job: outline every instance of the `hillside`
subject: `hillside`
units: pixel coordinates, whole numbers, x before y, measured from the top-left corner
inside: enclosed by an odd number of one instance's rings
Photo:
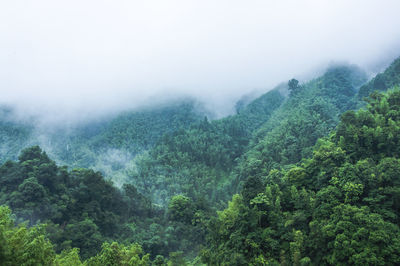
[[[396,86],[387,94],[373,93],[368,100],[367,110],[350,111],[343,113],[337,127],[337,114],[357,106],[365,106],[358,102],[366,88],[374,88],[375,78],[363,85],[357,94],[357,86],[347,86],[349,93],[339,94],[334,90],[341,88],[316,80],[317,84],[326,84],[331,90],[321,90],[322,86],[313,86],[320,93],[332,93],[320,110],[329,110],[313,116],[313,101],[316,97],[307,97],[298,102],[309,112],[301,113],[302,109],[295,104],[290,111],[290,104],[296,102],[296,95],[292,95],[287,102],[289,109],[275,121],[273,119],[256,133],[250,148],[239,165],[238,172],[245,180],[241,193],[234,196],[226,209],[218,213],[218,217],[212,220],[209,227],[208,246],[202,253],[202,261],[210,265],[241,265],[245,264],[258,265],[351,265],[355,264],[378,265],[397,265],[400,259],[398,251],[399,239],[399,187],[397,161],[400,156],[398,149],[399,133],[399,85],[400,69],[395,68],[400,60],[396,59],[380,76],[385,77],[387,83]],[[345,81],[343,69],[338,72],[334,68],[339,81]],[[335,105],[335,94],[342,98]],[[330,135],[329,129],[337,128]]]
[[[234,193],[239,191],[246,177],[256,172],[259,177],[267,174],[272,167],[282,166],[300,161],[304,157],[311,156],[312,147],[319,137],[326,136],[337,124],[341,113],[356,106],[355,96],[358,88],[365,80],[365,76],[362,71],[353,66],[340,66],[329,69],[323,76],[291,89],[289,98],[282,96],[281,88],[270,91],[256,99],[235,115],[219,120],[209,122],[205,120],[186,129],[164,136],[149,153],[136,159],[127,173],[132,183],[144,194],[152,197],[154,201],[165,205],[170,197],[177,193],[181,193],[195,199],[207,196],[211,202],[224,204]]]
[[[195,199],[206,198],[210,201],[216,203],[222,201],[231,196],[229,175],[236,165],[238,160],[245,150],[253,130],[269,119],[274,111],[279,108],[284,99],[280,92],[274,90],[269,92],[249,105],[239,114],[219,120],[210,121],[206,118],[202,121],[191,125],[188,129],[183,129],[166,135],[146,154],[135,159],[127,173],[129,179],[141,192],[150,197],[159,204],[166,205],[171,197],[176,194],[183,194]]]
[[[338,66],[328,69],[324,75],[305,84],[297,85],[291,89],[290,96],[281,108],[276,111],[271,119],[256,131],[251,141],[249,150],[244,156],[237,173],[240,180],[244,179],[248,176],[253,176],[256,172],[258,177],[265,176],[272,169],[298,162],[303,158],[311,157],[312,149],[318,138],[328,135],[330,131],[334,129],[338,123],[340,114],[345,111],[354,108],[356,104],[354,97],[357,93],[357,89],[366,81],[365,74],[360,70],[353,66]]]
[[[22,264],[25,257],[34,263],[68,265],[98,265],[102,263],[125,263],[131,259],[138,265],[185,265],[185,260],[197,265],[204,263],[211,265],[275,265],[378,264],[382,261],[392,265],[400,263],[399,215],[400,187],[398,176],[400,130],[400,94],[398,86],[387,93],[371,93],[366,109],[355,110],[360,104],[360,95],[376,81],[365,82],[365,74],[355,66],[336,66],[330,68],[320,77],[302,84],[291,78],[287,86],[274,89],[240,107],[237,114],[210,122],[192,101],[150,110],[122,114],[112,119],[85,125],[67,132],[54,130],[47,134],[39,134],[33,126],[11,120],[12,110],[3,109],[1,126],[3,163],[0,167],[0,204],[9,206],[14,214],[6,207],[0,207],[0,261]],[[398,58],[383,74],[387,84],[398,85]],[[76,166],[102,170],[111,180],[98,172]],[[37,146],[22,149],[32,144],[43,144],[44,150]],[[52,158],[73,167],[60,166]],[[47,223],[46,229],[40,227],[39,223]],[[14,225],[27,220],[27,225]],[[18,249],[19,253],[12,254],[12,249]]]
[[[397,58],[384,72],[380,73],[379,73],[369,82],[361,87],[358,94],[359,98],[366,97],[371,93],[375,91],[384,91],[400,83],[400,58]]]
[[[398,86],[394,91],[384,94],[372,94],[367,110],[350,111],[343,114],[337,129],[328,137],[320,140],[314,149],[312,158],[284,170],[272,170],[260,180],[249,176],[245,187],[240,195],[234,196],[227,209],[218,213],[218,217],[211,223],[208,247],[202,253],[203,261],[209,265],[241,265],[245,264],[264,265],[279,265],[283,263],[293,265],[351,265],[355,264],[376,265],[396,265],[400,263],[400,255],[399,251],[400,239],[399,219],[400,215],[400,182],[398,178],[400,152],[399,148],[400,134],[400,92]]]
[[[81,167],[90,168],[100,171],[109,178],[118,175],[118,170],[125,168],[127,163],[140,153],[152,147],[163,134],[187,127],[191,124],[201,120],[204,116],[204,112],[193,100],[187,100],[180,102],[173,102],[167,105],[136,111],[127,111],[116,116],[104,118],[70,126],[56,125],[40,125],[40,116],[26,121],[14,119],[15,110],[8,108],[0,113],[0,137],[2,141],[0,149],[0,162],[4,162],[9,159],[16,159],[21,150],[33,145],[40,145],[53,158],[60,164],[65,164],[71,167]]]

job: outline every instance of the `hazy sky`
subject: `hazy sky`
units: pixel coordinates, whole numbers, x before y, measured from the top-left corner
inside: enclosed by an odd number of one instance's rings
[[[400,0],[303,0],[226,1],[220,0],[177,1],[165,0],[156,1],[46,0],[1,0],[0,5],[0,102],[11,103],[27,106],[34,110],[45,110],[60,117],[65,113],[78,115],[84,112],[125,108],[138,106],[149,99],[170,95],[187,94],[196,96],[221,110],[240,95],[258,89],[266,90],[282,81],[308,74],[332,61],[345,61],[372,70],[400,55]]]

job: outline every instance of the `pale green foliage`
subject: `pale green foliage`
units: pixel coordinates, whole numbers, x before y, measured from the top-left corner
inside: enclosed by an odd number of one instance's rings
[[[28,228],[24,224],[15,227],[12,219],[11,218],[11,212],[9,208],[4,206],[0,206],[0,241],[1,246],[0,251],[0,265],[19,265],[23,266],[34,265],[52,265],[55,258],[55,255],[52,244],[45,238],[43,226],[39,226]]]
[[[82,266],[83,264],[80,259],[79,254],[79,249],[75,248],[74,249],[68,250],[63,250],[60,255],[59,253],[57,256],[54,264],[58,266]]]
[[[88,266],[106,265],[113,266],[111,265],[130,266],[146,266],[150,263],[149,254],[145,254],[139,244],[132,244],[127,246],[114,242],[110,243],[105,243],[102,245],[102,249],[100,253],[94,257],[91,258],[84,263]]]

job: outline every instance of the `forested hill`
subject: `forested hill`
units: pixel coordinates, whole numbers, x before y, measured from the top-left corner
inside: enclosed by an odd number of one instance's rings
[[[259,176],[265,176],[271,169],[281,167],[285,165],[298,162],[303,158],[310,157],[312,153],[312,148],[318,138],[328,135],[331,130],[335,128],[339,120],[339,115],[346,110],[353,109],[356,105],[355,97],[357,90],[366,80],[365,75],[362,71],[353,66],[337,66],[331,68],[321,77],[301,85],[295,80],[290,80],[289,85],[290,95],[288,100],[274,113],[274,116],[257,130],[251,140],[249,150],[245,155],[238,170],[238,174],[241,180],[255,174]]]
[[[400,84],[400,58],[398,58],[382,73],[377,74],[371,81],[361,87],[358,94],[359,98],[366,97],[371,93],[375,91],[384,91],[396,85]]]
[[[165,204],[173,194],[181,193],[195,199],[203,197],[207,194],[211,202],[223,203],[239,190],[247,176],[257,175],[262,176],[268,173],[270,169],[297,162],[303,157],[311,156],[312,147],[319,137],[326,136],[338,124],[339,116],[342,112],[355,107],[357,90],[365,81],[365,73],[353,66],[338,66],[330,68],[323,76],[301,85],[295,78],[288,83],[289,97],[285,99],[278,89],[272,90],[254,101],[236,115],[210,122],[206,120],[192,125],[188,129],[168,134],[162,138],[148,154],[137,158],[134,162],[135,167],[128,171],[129,178],[141,192],[152,197],[155,202]]]
[[[140,184],[140,180],[131,177],[139,174],[143,179],[145,175],[141,170],[143,158],[147,158],[149,153],[154,161],[163,168],[164,164],[170,164],[165,159],[160,163],[157,157],[162,150],[161,146],[166,147],[168,140],[179,138],[189,146],[194,147],[193,142],[207,142],[206,138],[211,139],[206,148],[221,146],[225,147],[213,148],[221,158],[211,158],[211,151],[203,148],[195,149],[197,153],[202,153],[209,157],[200,160],[212,160],[214,164],[221,165],[222,172],[214,174],[213,180],[226,181],[226,171],[230,172],[244,152],[248,150],[248,142],[255,143],[275,126],[274,121],[288,120],[292,110],[310,112],[303,109],[310,104],[306,103],[299,107],[293,99],[285,100],[284,95],[288,95],[287,86],[282,86],[263,95],[238,109],[238,114],[222,119],[210,122],[212,126],[206,129],[203,119],[206,114],[197,102],[189,100],[136,112],[126,112],[114,117],[97,120],[69,128],[61,127],[35,127],[35,118],[29,122],[16,122],[12,119],[14,115],[12,109],[3,111],[0,118],[1,127],[0,132],[0,162],[4,162],[8,159],[16,159],[21,149],[34,145],[39,145],[54,159],[61,164],[65,164],[71,167],[83,167],[98,170],[119,184],[127,182],[127,178],[131,178],[140,188],[148,185]],[[350,97],[356,88],[364,81],[362,72],[352,67],[342,67],[343,73],[335,73],[331,70],[323,77],[319,78],[319,85],[314,81],[301,85],[303,89],[297,93],[298,102],[307,99],[313,99],[320,100],[320,106],[336,110],[326,110],[336,121],[322,131],[317,137],[327,133],[337,121],[337,116],[342,111],[351,107]],[[198,159],[199,155],[191,154],[191,151],[180,150],[179,144],[169,141],[176,149],[175,156],[179,152],[190,157],[189,163]],[[259,129],[258,137],[253,140],[253,134]],[[343,93],[339,90],[349,90],[350,96]],[[324,94],[318,91],[318,87],[325,88]],[[306,145],[311,146],[315,142],[315,138]],[[186,192],[178,187],[174,192]],[[334,100],[333,107],[324,105],[327,101],[331,105]],[[331,90],[329,95],[330,86],[337,86]],[[318,114],[324,110],[315,110]],[[313,92],[312,86],[317,87]],[[185,136],[180,134],[187,134],[191,137]],[[311,104],[318,105],[317,101]],[[161,139],[164,135],[168,136]]]
[[[274,115],[278,118],[275,122],[272,118],[255,134],[249,149],[237,168],[238,176],[246,181],[240,193],[234,196],[228,207],[210,222],[207,248],[203,250],[202,257],[204,262],[210,265],[349,265],[357,264],[374,265],[396,265],[400,264],[399,241],[399,171],[398,167],[400,155],[398,148],[400,135],[398,112],[400,108],[399,71],[397,58],[384,73],[378,74],[395,90],[387,94],[374,93],[370,96],[366,110],[344,112],[337,128],[338,114],[361,104],[359,100],[367,88],[371,91],[384,89],[375,85],[376,78],[362,86],[358,94],[355,86],[342,86],[336,84],[349,84],[344,77],[350,77],[343,68],[335,68],[327,72],[323,78],[309,82],[308,89],[318,93],[311,97],[305,97],[298,101],[302,95],[295,95],[307,86],[298,86],[297,81],[291,81],[293,90],[288,100]],[[319,94],[332,93],[322,105],[315,105]],[[337,129],[329,134],[333,127]],[[313,145],[319,137],[317,145]]]
[[[353,66],[333,66],[320,77],[303,84],[292,78],[287,85],[270,91],[239,109],[237,114],[218,120],[210,120],[191,102],[140,112],[122,114],[114,119],[81,127],[72,133],[55,131],[43,142],[35,127],[11,121],[12,111],[3,109],[1,129],[3,164],[0,168],[0,203],[9,207],[0,207],[0,264],[9,265],[36,264],[53,265],[91,265],[186,265],[190,260],[192,265],[313,265],[382,264],[396,265],[400,263],[399,214],[400,190],[399,185],[400,93],[398,87],[386,94],[372,93],[366,109],[357,110],[362,92],[375,89],[375,79],[365,84],[365,73]],[[388,85],[399,85],[398,59],[381,75]],[[52,156],[73,166],[82,165],[101,170],[110,175],[111,180],[106,180],[101,173],[92,170],[56,165]],[[43,147],[34,146],[23,150],[16,159],[15,154],[25,146],[40,143]],[[112,180],[127,182],[117,188]],[[29,221],[24,225],[15,225],[23,220]],[[34,224],[47,223],[46,228]]]
[[[339,126],[329,137],[320,140],[314,149],[312,158],[305,160],[300,164],[281,170],[273,170],[259,179],[255,176],[249,176],[248,184],[239,195],[234,196],[227,209],[218,213],[218,217],[211,224],[207,248],[202,253],[203,261],[210,265],[282,265],[398,265],[400,261],[400,182],[399,178],[400,152],[400,91],[398,87],[388,94],[375,93],[370,98],[368,108],[357,112],[350,111],[343,114]]]
[[[21,149],[34,145],[40,145],[49,155],[60,163],[73,167],[89,167],[101,171],[110,178],[126,165],[135,155],[150,148],[163,134],[187,127],[191,124],[201,120],[204,116],[205,112],[198,103],[192,100],[182,100],[184,101],[173,102],[166,105],[137,111],[127,111],[116,116],[99,119],[67,127],[62,125],[35,126],[40,123],[40,118],[35,117],[28,122],[15,119],[15,111],[11,108],[4,108],[0,115],[0,141],[0,162],[4,162],[8,159],[16,159]]]
[[[219,120],[210,121],[206,118],[202,121],[191,125],[189,128],[176,131],[170,134],[166,134],[148,153],[137,157],[133,162],[133,167],[127,170],[128,179],[143,193],[159,204],[166,205],[171,197],[176,194],[183,194],[195,199],[208,198],[210,202],[223,202],[232,195],[232,185],[230,175],[240,157],[246,149],[249,140],[254,130],[261,124],[269,119],[275,110],[279,108],[284,98],[278,90],[272,90],[251,104],[237,115]]]

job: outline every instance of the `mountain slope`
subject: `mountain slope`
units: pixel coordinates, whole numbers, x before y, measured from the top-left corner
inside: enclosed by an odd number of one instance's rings
[[[250,137],[255,129],[261,124],[269,119],[274,111],[280,106],[284,99],[279,91],[273,90],[247,106],[243,111],[236,115],[209,122],[206,118],[201,122],[191,125],[187,130],[183,129],[166,135],[145,155],[136,159],[128,172],[131,182],[143,193],[152,197],[155,202],[165,205],[174,194],[183,194],[195,199],[207,198],[212,202],[220,202],[231,196],[230,182],[229,175],[237,163],[238,158],[242,155],[246,148]]]
[[[300,161],[302,157],[311,155],[312,148],[318,138],[327,135],[337,125],[339,116],[342,112],[355,106],[354,96],[358,88],[365,79],[365,74],[357,68],[352,66],[330,68],[322,77],[292,89],[290,97],[285,99],[281,88],[273,90],[256,99],[240,110],[238,114],[222,119],[209,122],[205,120],[186,129],[166,135],[148,153],[134,161],[127,173],[132,183],[143,193],[153,198],[155,202],[165,205],[174,194],[183,194],[197,200],[206,195],[212,204],[225,202],[233,194],[237,191],[244,180],[253,172],[257,172],[257,176],[264,176],[272,167],[294,163]]]
[[[394,91],[387,95],[373,94],[370,99],[368,109],[341,114],[360,105],[357,90],[366,78],[363,72],[352,66],[337,66],[329,69],[323,76],[301,85],[295,79],[289,80],[286,93],[282,88],[272,90],[239,109],[237,114],[218,120],[210,121],[197,111],[194,104],[188,103],[135,113],[125,113],[114,119],[86,125],[68,132],[54,131],[42,138],[29,126],[4,120],[3,135],[5,141],[16,140],[16,147],[27,145],[31,139],[46,145],[51,153],[74,166],[87,165],[111,174],[116,181],[116,172],[130,182],[118,189],[109,181],[105,181],[100,173],[83,169],[68,171],[66,167],[60,167],[37,147],[24,150],[16,162],[7,162],[0,167],[0,204],[9,204],[20,220],[27,219],[32,224],[43,221],[49,224],[47,232],[57,252],[69,247],[80,247],[82,257],[86,258],[98,252],[102,242],[116,240],[126,243],[139,242],[153,260],[158,253],[167,256],[171,251],[183,251],[187,257],[195,257],[202,245],[206,245],[202,255],[203,261],[211,265],[284,264],[377,264],[381,261],[399,264],[399,186],[398,177],[400,91]],[[227,208],[214,219],[215,211],[225,208],[227,199],[239,191]],[[170,254],[171,260],[182,261],[182,252]],[[396,84],[396,75],[390,74],[386,82]],[[209,224],[207,245],[204,238]]]
[[[358,94],[359,98],[366,97],[371,93],[376,90],[379,91],[384,91],[396,85],[400,84],[400,58],[398,58],[392,62],[390,66],[382,73],[377,74],[371,81],[361,87]]]
[[[298,165],[290,167],[285,170],[273,170],[263,178],[261,184],[250,176],[247,183],[256,182],[245,187],[241,194],[234,196],[228,208],[218,214],[218,218],[211,223],[208,247],[202,253],[203,261],[209,265],[278,264],[344,265],[357,264],[375,264],[396,265],[400,263],[400,228],[400,181],[398,177],[400,153],[400,91],[398,88],[388,94],[372,94],[367,110],[351,111],[344,113],[337,129],[329,138],[319,141],[313,152],[313,157]]]
[[[16,159],[19,152],[24,146],[29,146],[29,139],[31,138],[32,128],[31,126],[28,126],[23,123],[16,122],[13,117],[13,113],[11,109],[6,107],[2,107],[4,108],[0,108],[0,163],[4,163],[8,159]]]
[[[256,131],[250,143],[248,151],[241,159],[240,165],[236,170],[236,174],[239,181],[246,180],[248,176],[260,178],[267,175],[271,169],[282,167],[286,165],[298,162],[303,158],[311,157],[312,149],[318,138],[328,135],[331,130],[335,128],[339,120],[339,115],[343,112],[356,106],[354,97],[358,88],[365,79],[365,75],[358,68],[351,66],[329,68],[324,75],[303,85],[298,85],[292,89],[289,97],[285,103],[273,114],[272,118]]]
[[[1,138],[0,162],[4,162],[8,159],[16,159],[18,154],[22,149],[34,145],[39,145],[58,162],[73,167],[89,167],[101,171],[110,178],[126,165],[135,155],[152,147],[160,137],[166,133],[175,131],[181,128],[186,128],[191,124],[201,120],[205,116],[194,101],[184,101],[146,110],[125,112],[115,117],[107,118],[70,127],[57,125],[53,126],[35,126],[37,117],[28,122],[17,122],[13,118],[14,114],[12,109],[2,111],[0,118],[0,140]]]

